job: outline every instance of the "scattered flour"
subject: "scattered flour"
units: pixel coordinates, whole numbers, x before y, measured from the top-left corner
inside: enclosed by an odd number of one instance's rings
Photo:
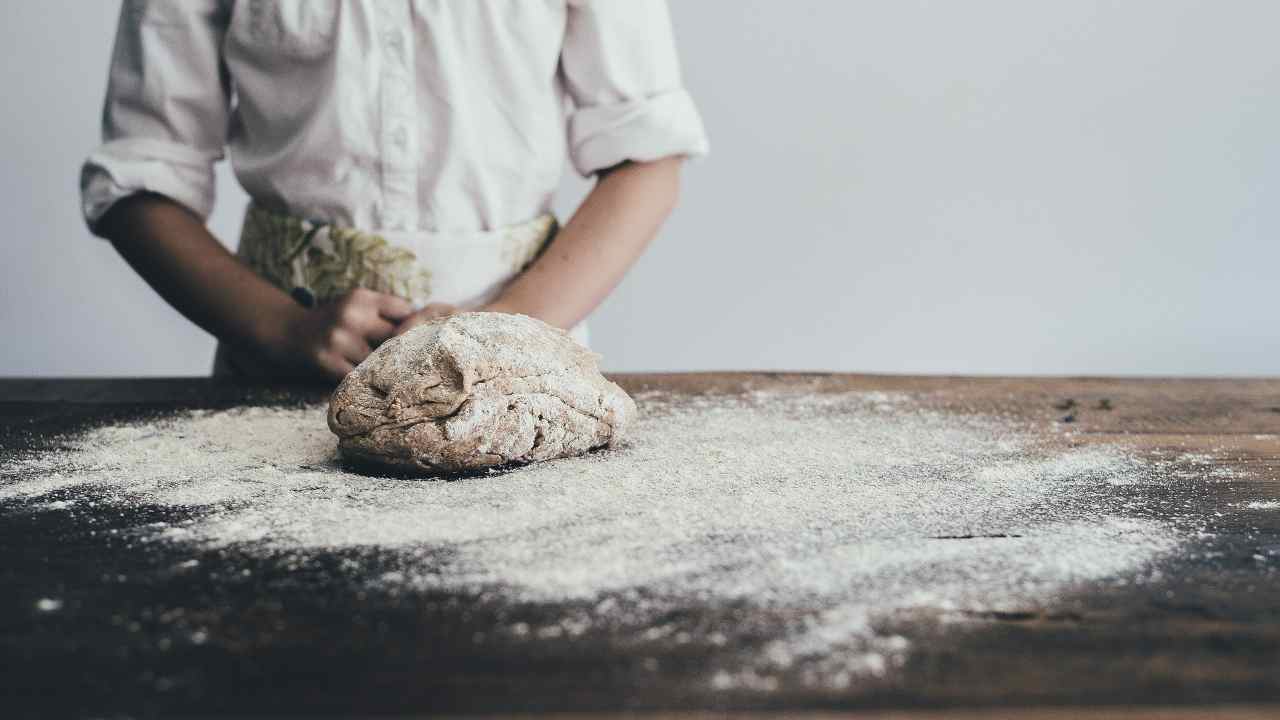
[[[19,499],[50,511],[75,512],[78,503],[202,508],[189,524],[141,528],[142,540],[267,551],[375,547],[404,554],[404,568],[374,579],[379,588],[398,593],[431,590],[484,591],[517,602],[566,603],[562,620],[535,628],[521,622],[495,631],[528,638],[572,637],[599,626],[649,639],[731,646],[732,628],[687,627],[669,619],[676,609],[737,602],[789,620],[747,658],[729,659],[710,669],[706,681],[716,688],[770,690],[782,674],[819,686],[838,687],[891,672],[909,653],[909,640],[876,630],[879,619],[914,610],[955,614],[1044,608],[1087,581],[1139,582],[1150,562],[1175,548],[1180,537],[1169,524],[1132,518],[1133,494],[1118,494],[1116,486],[1161,482],[1145,463],[1115,448],[1047,452],[1036,434],[997,417],[953,415],[920,408],[909,396],[880,393],[758,393],[742,396],[639,396],[640,419],[625,447],[578,458],[547,462],[499,474],[449,481],[367,477],[344,470],[335,454],[335,440],[325,427],[323,407],[192,412],[148,422],[103,427],[66,439],[58,449],[0,461],[0,499]]]

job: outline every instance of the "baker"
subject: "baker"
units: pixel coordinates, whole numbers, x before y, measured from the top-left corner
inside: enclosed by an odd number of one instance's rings
[[[665,0],[413,0],[124,0],[118,26],[103,117],[104,142],[84,162],[80,181],[84,217],[172,306],[219,339],[215,373],[339,380],[385,339],[462,308],[531,315],[586,340],[585,318],[618,283],[664,222],[676,200],[682,159],[706,153],[707,143],[697,110],[682,84]],[[251,198],[234,256],[203,226],[214,203],[214,165],[228,148],[236,177]],[[562,229],[549,210],[568,154],[577,172],[597,178],[594,188]]]

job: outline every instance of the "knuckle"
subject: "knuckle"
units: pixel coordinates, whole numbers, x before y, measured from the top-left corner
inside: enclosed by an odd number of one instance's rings
[[[323,339],[323,346],[325,349],[335,347],[343,340],[345,333],[341,327],[334,326],[326,330]]]
[[[340,322],[344,324],[352,324],[356,322],[361,318],[362,314],[360,307],[354,304],[347,304],[339,308],[337,317]]]

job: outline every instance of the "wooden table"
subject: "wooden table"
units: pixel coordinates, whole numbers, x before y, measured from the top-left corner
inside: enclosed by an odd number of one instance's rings
[[[1109,586],[1068,599],[1059,613],[997,613],[959,628],[905,627],[896,630],[912,639],[912,658],[894,683],[824,695],[784,687],[764,698],[700,694],[679,681],[698,655],[673,656],[670,673],[640,673],[627,649],[601,642],[567,652],[553,641],[477,650],[465,639],[493,618],[455,598],[428,596],[395,604],[371,602],[335,578],[273,584],[273,568],[227,551],[201,559],[202,574],[166,576],[166,550],[128,551],[110,533],[156,521],[156,509],[104,514],[73,526],[51,514],[29,512],[22,501],[0,501],[0,716],[69,714],[478,713],[652,710],[670,718],[710,717],[723,710],[791,710],[789,717],[824,717],[849,709],[864,717],[1190,717],[1250,718],[1280,716],[1280,510],[1249,509],[1249,503],[1280,499],[1280,380],[936,378],[762,373],[618,376],[626,389],[696,394],[808,386],[822,391],[863,390],[909,392],[931,406],[959,413],[997,413],[1035,423],[1073,425],[1064,445],[1119,444],[1141,454],[1202,451],[1214,465],[1240,471],[1227,479],[1178,483],[1211,521],[1210,531],[1194,551],[1164,562],[1160,581],[1137,587]],[[188,408],[222,408],[248,404],[288,404],[325,398],[323,388],[254,386],[195,379],[111,380],[17,380],[0,380],[0,456],[46,446],[67,431]],[[160,650],[150,637],[166,604],[205,614],[221,636],[237,642]],[[53,585],[69,599],[63,612],[42,615],[31,608],[34,596]],[[250,565],[254,583],[220,584],[217,573]],[[157,668],[182,682],[157,689]],[[135,628],[112,623],[112,617],[143,618]],[[129,578],[124,582],[101,582],[107,574]]]

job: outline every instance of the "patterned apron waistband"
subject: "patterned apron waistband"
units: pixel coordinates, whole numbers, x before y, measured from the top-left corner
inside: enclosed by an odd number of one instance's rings
[[[445,302],[466,309],[488,302],[541,252],[559,228],[554,216],[547,214],[517,225],[486,232],[369,232],[272,212],[251,204],[245,215],[238,256],[257,273],[307,306],[332,301],[359,287],[401,296],[420,306],[430,302]]]

